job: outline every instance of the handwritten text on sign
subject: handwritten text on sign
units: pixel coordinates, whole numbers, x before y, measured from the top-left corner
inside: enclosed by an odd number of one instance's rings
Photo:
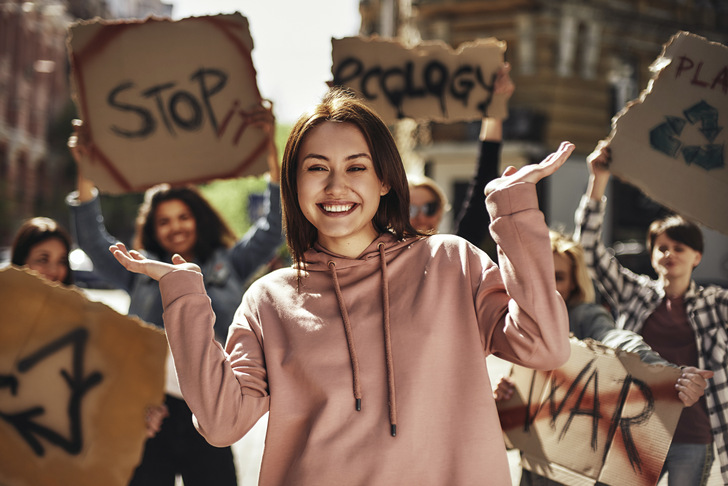
[[[723,209],[728,206],[728,46],[685,32],[679,32],[664,45],[662,53],[653,64],[654,77],[638,99],[630,103],[613,119],[610,145],[612,154],[611,170],[613,174],[635,186],[657,202],[687,217],[728,235],[728,220]]]
[[[573,340],[571,360],[564,366],[548,373],[514,366],[512,377],[516,383],[517,394],[510,401],[499,404],[499,413],[504,433],[513,444],[522,451],[524,466],[538,474],[563,482],[568,478],[583,478],[608,484],[652,485],[656,483],[682,407],[674,389],[674,383],[680,372],[677,368],[644,365],[636,355],[615,352],[597,345],[589,345]]]
[[[424,43],[409,50],[397,42],[378,39],[346,38],[333,40],[333,84],[350,88],[360,96],[389,123],[404,118],[453,121],[479,119],[487,116],[505,118],[505,105],[494,103],[493,92],[494,75],[502,62],[505,46],[503,42],[492,39],[483,40],[463,46],[455,52],[443,43]]]
[[[251,112],[262,103],[256,84],[256,75],[251,56],[252,43],[246,19],[238,14],[184,19],[176,22],[150,18],[145,21],[109,22],[98,20],[72,26],[70,42],[74,96],[96,152],[96,158],[82,167],[86,176],[107,192],[141,191],[159,182],[182,183],[261,173],[266,170],[267,133],[251,123]]]

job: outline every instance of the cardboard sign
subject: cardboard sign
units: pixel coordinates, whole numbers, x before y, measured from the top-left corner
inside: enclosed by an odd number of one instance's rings
[[[611,137],[612,162],[611,169],[614,174],[637,187],[654,200],[685,216],[728,235],[728,219],[725,214],[728,200],[728,47],[686,32],[680,32],[671,38],[652,67],[655,74],[648,87],[636,101],[632,102],[614,119]]]
[[[12,266],[0,271],[0,402],[0,484],[20,486],[43,485],[113,485],[126,486],[141,458],[146,437],[145,413],[147,406],[163,404],[164,368],[167,344],[163,332],[138,320],[123,316],[102,303],[90,301],[78,290],[51,283],[36,274]]]
[[[249,32],[247,19],[239,14],[189,18],[178,21],[154,18],[143,21],[111,21],[97,20],[77,23],[71,27],[68,45],[72,69],[73,97],[90,135],[95,154],[94,160],[81,167],[85,176],[94,181],[100,190],[112,193],[144,190],[161,181],[176,184],[264,173],[268,168],[265,157],[268,137],[262,129],[250,125],[250,110],[262,104],[251,55],[253,42]]]
[[[352,37],[341,39],[332,39],[332,64],[333,84],[349,88],[361,98],[389,124],[401,118],[412,118],[418,120],[453,121],[480,119],[484,117],[505,118],[507,114],[506,102],[492,96],[495,75],[503,60],[506,44],[493,38],[479,40],[461,45],[456,51],[442,41],[429,41],[412,48],[406,48],[399,42],[373,38]]]
[[[683,406],[673,386],[681,372],[678,368],[643,364],[636,354],[616,351],[589,340],[585,341],[571,340],[571,357],[565,366],[553,371],[540,371],[514,366],[511,375],[516,384],[516,392],[510,400],[498,403],[501,425],[508,441],[521,451],[523,468],[565,484],[595,484],[643,486],[656,484]]]

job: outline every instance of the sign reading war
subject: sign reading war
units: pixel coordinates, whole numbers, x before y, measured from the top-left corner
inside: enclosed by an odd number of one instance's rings
[[[655,75],[639,98],[626,106],[612,121],[611,143],[612,159],[611,170],[615,175],[637,187],[657,202],[687,217],[728,235],[728,220],[725,216],[725,209],[728,205],[728,47],[686,32],[680,32],[672,37],[652,66]]]
[[[333,84],[349,88],[362,98],[389,124],[403,118],[422,120],[447,121],[476,120],[484,117],[505,118],[508,112],[505,101],[493,96],[493,86],[496,72],[502,62],[506,47],[505,42],[494,39],[483,39],[462,45],[455,51],[442,41],[428,41],[409,49],[398,42],[375,38],[350,37],[342,39],[332,39],[332,64]]]
[[[72,68],[73,97],[90,135],[94,157],[89,161],[82,161],[81,171],[103,191],[111,193],[142,191],[161,181],[177,184],[248,175],[259,175],[267,170],[266,156],[268,137],[265,132],[251,124],[251,110],[262,105],[251,55],[253,44],[246,17],[236,14],[189,18],[178,21],[150,17],[143,21],[84,21],[71,26],[68,45]]]
[[[516,392],[510,400],[497,403],[502,427],[508,441],[521,451],[523,468],[564,484],[592,484],[644,486],[656,484],[683,407],[674,388],[674,384],[681,371],[676,367],[643,364],[636,354],[613,350],[591,340],[582,341],[571,339],[571,358],[563,367],[552,371],[537,371],[513,365],[511,376],[516,386]]]
[[[25,485],[126,486],[141,458],[146,438],[145,414],[147,407],[162,404],[164,395],[164,370],[167,346],[163,332],[138,320],[120,314],[103,304],[89,301],[79,290],[52,283],[37,275],[11,266],[0,271],[0,307],[4,310],[0,316],[0,485]]]

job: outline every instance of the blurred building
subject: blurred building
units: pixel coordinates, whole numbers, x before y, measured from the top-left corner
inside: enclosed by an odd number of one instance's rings
[[[23,219],[36,215],[45,215],[65,222],[68,212],[63,203],[63,198],[74,186],[74,168],[65,147],[65,142],[70,132],[70,121],[75,110],[71,102],[68,79],[69,68],[66,47],[67,29],[73,21],[97,17],[108,18],[143,18],[151,14],[166,16],[171,15],[171,5],[158,0],[38,0],[34,1],[0,0],[0,246],[9,245],[14,231]]]
[[[481,38],[494,37],[507,43],[506,59],[513,65],[511,73],[516,89],[509,106],[510,114],[504,125],[503,165],[519,166],[539,161],[566,139],[576,144],[576,152],[559,172],[544,182],[541,193],[542,205],[549,224],[573,230],[573,213],[585,188],[587,177],[585,159],[599,140],[609,135],[611,118],[629,101],[637,97],[652,75],[649,68],[671,36],[680,31],[688,31],[725,44],[728,40],[728,0],[360,0],[362,20],[361,34],[397,38],[408,44],[422,40],[443,40],[454,48],[465,42]],[[481,123],[477,121],[472,123],[437,124],[405,128],[413,134],[413,154],[404,158],[411,163],[407,170],[427,173],[443,186],[453,207],[440,230],[450,231],[474,168],[478,150],[477,138]],[[612,199],[605,235],[607,242],[623,241],[624,258],[640,270],[649,270],[649,263],[639,256],[648,223],[665,210],[632,187],[615,181],[608,190],[618,192]],[[699,266],[695,278],[728,283],[728,238],[707,229],[706,257],[716,258]]]

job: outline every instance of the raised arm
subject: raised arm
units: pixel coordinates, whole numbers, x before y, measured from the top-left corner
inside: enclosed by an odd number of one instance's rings
[[[256,109],[253,113],[253,124],[268,133],[269,147],[267,159],[269,167],[270,182],[267,188],[264,214],[258,219],[232,249],[231,260],[233,266],[242,279],[246,279],[255,272],[259,267],[272,259],[283,242],[282,218],[280,188],[280,169],[275,141],[275,121],[272,110],[272,102],[267,102],[265,106]]]
[[[556,369],[567,360],[570,352],[568,316],[564,302],[556,290],[553,258],[544,217],[538,207],[535,184],[543,178],[553,173],[563,164],[574,149],[574,144],[563,142],[559,149],[539,164],[525,166],[516,171],[512,166],[506,169],[503,176],[486,185],[486,203],[492,220],[490,231],[497,244],[499,267],[487,267],[476,302],[480,326],[486,326],[485,351],[512,362],[535,369]],[[486,285],[496,277],[505,288],[505,294],[492,293],[493,286]],[[492,268],[499,269],[495,277],[491,272]]]
[[[465,201],[455,221],[455,233],[478,246],[482,245],[487,248],[492,246],[492,239],[490,244],[483,241],[489,236],[488,231],[489,218],[484,201],[484,190],[487,183],[498,177],[501,146],[503,135],[503,120],[496,118],[483,118],[479,138],[480,142],[480,152],[475,172],[467,191]],[[510,65],[505,62],[498,71],[494,84],[494,98],[499,98],[506,104],[515,90],[515,86],[510,77]]]
[[[74,132],[69,138],[68,143],[69,150],[76,162],[77,174],[77,190],[68,195],[66,202],[69,207],[71,218],[71,230],[77,244],[89,257],[93,262],[95,272],[110,283],[130,292],[133,279],[132,275],[125,271],[123,267],[119,266],[108,250],[109,246],[117,242],[116,238],[108,233],[105,225],[98,194],[95,184],[84,176],[82,168],[82,162],[94,157],[94,150],[88,139],[87,133],[81,120],[73,120]]]

